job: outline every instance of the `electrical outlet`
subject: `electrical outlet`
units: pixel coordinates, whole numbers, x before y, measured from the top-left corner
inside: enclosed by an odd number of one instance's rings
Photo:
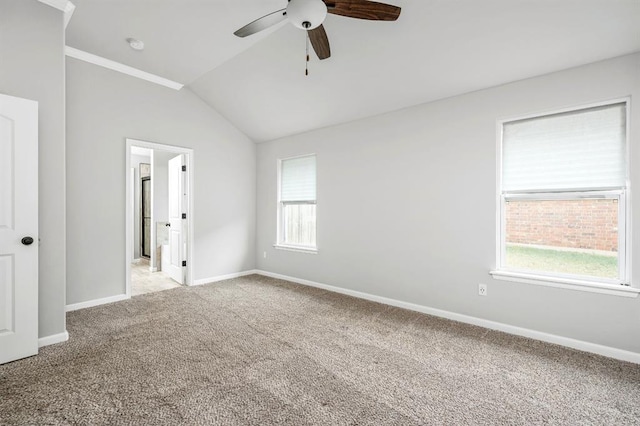
[[[478,292],[480,296],[486,296],[487,294],[487,285],[485,284],[480,283],[478,286]]]
[[[267,253],[265,250],[263,253],[263,258],[267,259],[265,258],[267,258]]]

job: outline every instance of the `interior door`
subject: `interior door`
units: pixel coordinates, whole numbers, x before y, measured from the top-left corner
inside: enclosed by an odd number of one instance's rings
[[[38,350],[38,102],[0,94],[0,364],[37,354]]]
[[[184,155],[179,155],[169,160],[168,167],[168,206],[170,230],[169,233],[169,242],[170,262],[167,274],[174,280],[181,284],[185,284],[186,258],[185,239],[186,209],[186,185],[185,180],[186,172]]]

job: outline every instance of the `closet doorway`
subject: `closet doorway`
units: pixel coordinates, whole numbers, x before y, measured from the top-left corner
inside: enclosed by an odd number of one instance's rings
[[[193,172],[193,150],[186,148],[159,144],[138,140],[126,139],[127,166],[126,245],[126,291],[128,296],[133,296],[192,284],[193,258],[193,196],[192,190]]]

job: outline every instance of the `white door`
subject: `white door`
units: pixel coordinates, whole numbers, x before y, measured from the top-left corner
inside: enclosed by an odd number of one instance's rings
[[[168,271],[166,271],[171,278],[181,284],[185,284],[186,258],[186,234],[185,230],[186,218],[186,177],[185,159],[184,155],[179,155],[169,160],[168,169],[168,205],[170,229],[169,234],[169,241],[170,261]]]
[[[0,364],[37,354],[38,350],[38,102],[0,94]]]

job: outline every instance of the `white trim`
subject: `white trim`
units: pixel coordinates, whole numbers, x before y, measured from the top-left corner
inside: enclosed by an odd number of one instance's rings
[[[490,272],[494,279],[522,283],[538,285],[550,287],[589,292],[632,298],[636,298],[640,293],[640,289],[619,284],[611,284],[595,282],[570,278],[563,278],[556,276],[547,276],[521,272],[495,270]]]
[[[527,200],[536,201],[540,200],[547,201],[586,200],[601,199],[613,199],[618,200],[620,196],[626,192],[622,189],[618,188],[600,189],[602,188],[587,188],[580,190],[571,189],[565,190],[538,190],[515,192],[504,192],[503,195],[506,200]]]
[[[44,4],[52,7],[63,12],[64,14],[64,28],[66,28],[74,12],[76,7],[71,1],[67,0],[37,0]]]
[[[115,71],[134,77],[167,87],[175,90],[179,90],[185,85],[129,66],[77,49],[69,46],[65,46],[65,52],[66,56],[74,58]]]
[[[133,186],[130,188],[129,197],[127,201],[130,204],[135,207],[135,198],[136,190],[135,185],[137,182],[136,175],[136,171],[135,167],[128,167],[128,170],[130,170],[130,178],[129,185]],[[134,258],[135,254],[135,237],[131,242],[131,249],[129,253],[130,259],[129,261],[133,264],[138,264],[141,262],[141,258]],[[134,213],[132,208],[131,216],[127,217],[127,222],[132,222],[125,226],[130,226],[135,230],[136,216],[135,211]]]
[[[277,159],[277,174],[276,178],[277,190],[276,198],[277,202],[277,208],[276,217],[277,221],[276,226],[276,242],[274,246],[279,244],[283,239],[281,236],[283,232],[282,230],[283,226],[283,218],[281,198],[281,192],[282,170],[282,163],[283,159]],[[316,192],[316,199],[317,197],[317,190]],[[316,219],[316,225],[317,223],[317,217]],[[317,168],[316,171],[317,174]],[[317,182],[317,176],[316,179]],[[317,229],[316,232],[317,235]]]
[[[151,181],[150,188],[150,202],[151,206],[150,213],[150,220],[151,224],[150,235],[150,240],[149,267],[148,269],[151,274],[157,272],[157,243],[156,227],[155,189],[155,178],[156,180],[155,171],[156,164],[155,161],[155,150],[151,149],[149,154],[150,158],[150,177]],[[127,157],[130,158],[133,154],[133,144],[128,151]],[[140,238],[142,241],[142,219],[140,222]],[[127,291],[130,295],[131,288],[130,283],[127,283]],[[131,241],[135,242],[135,237],[131,233]],[[140,213],[142,213],[142,201],[140,201]],[[142,186],[140,189],[140,197],[142,197]],[[135,206],[135,202],[132,202],[131,207]],[[126,276],[131,277],[130,271]],[[141,254],[142,256],[142,248],[140,248]],[[168,190],[168,181],[167,183],[167,192]],[[130,217],[134,217],[133,213]],[[135,200],[135,195],[133,197]]]
[[[37,0],[40,2],[47,5],[64,12],[66,10],[67,6],[68,0]]]
[[[499,331],[559,345],[624,361],[640,364],[640,353],[633,352],[589,342],[579,340],[538,331],[466,315],[388,298],[357,291],[342,288],[261,270],[256,270],[257,274],[322,289],[384,304],[398,307],[435,316]]]
[[[64,28],[66,29],[73,15],[76,8],[76,7],[71,1],[67,1],[66,8],[65,6],[64,13]]]
[[[125,142],[125,170],[130,170],[131,166],[131,155],[132,147],[134,146],[185,155],[185,161],[187,169],[187,183],[186,188],[188,196],[187,225],[188,240],[187,247],[187,256],[186,285],[194,285],[193,279],[194,263],[195,256],[194,251],[195,221],[194,198],[195,178],[194,165],[195,161],[193,149],[127,138]],[[131,190],[131,174],[126,172],[125,195],[126,205],[125,212],[126,216],[125,225],[125,246],[126,266],[125,268],[126,296],[131,297],[131,264],[130,260],[132,256],[133,224],[131,219],[133,216],[133,210]],[[152,211],[152,221],[153,219],[153,209]],[[151,259],[156,259],[153,255]]]
[[[505,202],[502,193],[502,173],[503,163],[502,146],[504,126],[504,120],[496,120],[496,134],[497,138],[496,145],[497,162],[496,167],[496,226],[495,230],[496,268],[500,268],[505,263],[506,255],[506,244],[502,244],[502,236],[506,234],[506,230],[505,221],[502,220],[505,215]]]
[[[126,216],[125,221],[125,254],[126,258],[125,265],[125,294],[127,297],[131,297],[131,264],[130,260],[134,257],[134,250],[133,246],[135,245],[134,230],[135,227],[134,222],[134,205],[135,190],[132,188],[135,177],[135,172],[133,178],[131,177],[132,173],[127,172],[125,195],[125,212]],[[125,157],[125,170],[129,171],[132,167],[131,163],[132,149],[128,139],[126,140]]]
[[[249,275],[257,274],[259,272],[256,270],[248,270],[246,271],[242,271],[240,272],[223,275],[213,277],[194,280],[193,285],[202,285],[222,281]]]
[[[617,229],[618,235],[618,277],[624,277],[624,284],[629,285],[631,284],[630,276],[631,272],[631,263],[628,264],[627,249],[630,248],[631,234],[627,232],[628,222],[630,218],[628,215],[628,210],[626,199],[627,191],[620,191],[617,201],[618,201],[618,225]],[[629,188],[629,182],[627,181],[626,187]]]
[[[112,303],[124,300],[130,299],[130,295],[125,294],[118,295],[97,299],[71,304],[65,306],[65,312],[69,312],[81,309]]]
[[[632,240],[633,236],[632,229],[632,187],[630,178],[631,158],[631,149],[630,145],[631,137],[631,126],[632,108],[631,97],[629,96],[624,98],[626,109],[626,126],[625,130],[626,142],[625,146],[626,164],[626,186],[627,190],[624,195],[625,201],[624,222],[626,227],[625,232],[625,239],[624,244],[625,258],[620,262],[624,264],[626,272],[625,278],[633,286],[633,273],[631,253],[632,251]],[[619,231],[619,246],[621,239],[621,234]]]
[[[504,116],[498,119],[498,123],[501,128],[504,123],[548,116],[583,110],[622,103],[626,103],[628,108],[631,100],[631,96],[624,96],[611,99],[606,99],[598,101],[587,103],[574,104],[560,108],[547,110],[547,109],[525,114],[513,116]]]
[[[44,337],[38,339],[38,347],[40,348],[46,346],[55,344],[65,342],[69,339],[69,335],[67,331],[64,332]]]
[[[275,249],[288,251],[304,253],[311,254],[318,254],[318,249],[316,248],[297,246],[293,246],[281,244],[272,244]]]

